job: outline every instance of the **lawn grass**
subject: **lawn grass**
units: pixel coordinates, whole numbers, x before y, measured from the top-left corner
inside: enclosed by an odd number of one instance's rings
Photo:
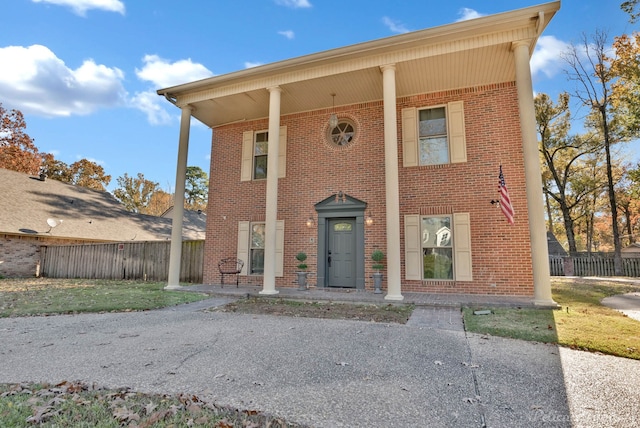
[[[469,308],[464,309],[465,327],[467,331],[526,340],[554,343],[572,348],[598,352],[634,359],[640,359],[640,321],[632,319],[617,311],[604,306],[600,303],[603,298],[619,294],[640,291],[640,287],[612,281],[598,281],[575,278],[552,278],[553,299],[562,307],[557,310],[529,309],[493,309],[490,315],[473,315],[474,310]]]
[[[156,282],[68,279],[31,278],[29,279],[0,279],[0,317],[9,317],[76,313],[138,311],[154,309],[200,300],[209,297],[202,293],[168,291],[164,290],[164,283]]]

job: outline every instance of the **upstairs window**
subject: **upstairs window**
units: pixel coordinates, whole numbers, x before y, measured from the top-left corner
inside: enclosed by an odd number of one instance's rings
[[[447,127],[446,111],[445,107],[438,107],[427,109],[419,110],[419,159],[420,165],[432,165],[445,164],[449,163],[449,149]]]
[[[253,155],[254,159],[253,166],[253,179],[267,179],[268,147],[268,132],[256,132],[255,134]]]

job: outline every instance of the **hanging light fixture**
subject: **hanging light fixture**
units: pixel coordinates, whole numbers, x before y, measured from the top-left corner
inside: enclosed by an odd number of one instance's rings
[[[331,95],[333,100],[332,105],[332,113],[330,116],[329,121],[329,125],[332,130],[337,127],[338,123],[338,118],[336,114],[335,113],[335,98],[336,94],[332,93]]]

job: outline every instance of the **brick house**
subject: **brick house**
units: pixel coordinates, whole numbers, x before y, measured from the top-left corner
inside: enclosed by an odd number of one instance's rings
[[[50,179],[43,179],[22,173],[0,168],[0,263],[0,277],[31,277],[37,274],[40,258],[40,246],[45,245],[66,245],[92,243],[169,240],[171,236],[171,216],[163,217],[141,215],[126,211],[120,202],[107,192],[100,192]],[[204,219],[197,213],[186,212],[182,237],[189,240],[203,239]]]
[[[245,262],[241,283],[262,285],[262,294],[277,294],[277,287],[294,287],[297,252],[305,252],[315,286],[373,290],[371,253],[377,249],[384,251],[386,300],[403,300],[402,291],[531,296],[537,305],[552,305],[549,270],[529,59],[540,35],[560,6],[560,1],[358,44],[227,74],[157,91],[182,110],[176,190],[183,186],[191,116],[212,128],[212,138],[208,218],[206,238],[204,283],[220,283],[217,261],[232,254]],[[516,214],[515,225],[509,225],[493,200],[498,198],[498,173],[501,164]],[[180,258],[179,247],[173,247],[168,289],[177,285],[175,263]],[[181,226],[178,216],[173,225],[176,234]]]

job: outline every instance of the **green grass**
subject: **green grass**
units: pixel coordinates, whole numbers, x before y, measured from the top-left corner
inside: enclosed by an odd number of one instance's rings
[[[169,291],[163,290],[165,283],[153,282],[68,279],[31,278],[33,279],[0,279],[0,317],[9,317],[76,313],[138,311],[154,309],[201,300],[209,296],[200,293]]]
[[[572,348],[599,352],[634,359],[640,359],[640,321],[629,318],[620,312],[604,306],[600,303],[603,298],[635,291],[640,291],[640,287],[617,283],[612,281],[599,281],[565,278],[552,278],[553,299],[562,307],[557,310],[529,309],[492,309],[491,315],[473,315],[473,309],[466,308],[464,312],[465,328],[471,332],[527,340],[554,343]]]

